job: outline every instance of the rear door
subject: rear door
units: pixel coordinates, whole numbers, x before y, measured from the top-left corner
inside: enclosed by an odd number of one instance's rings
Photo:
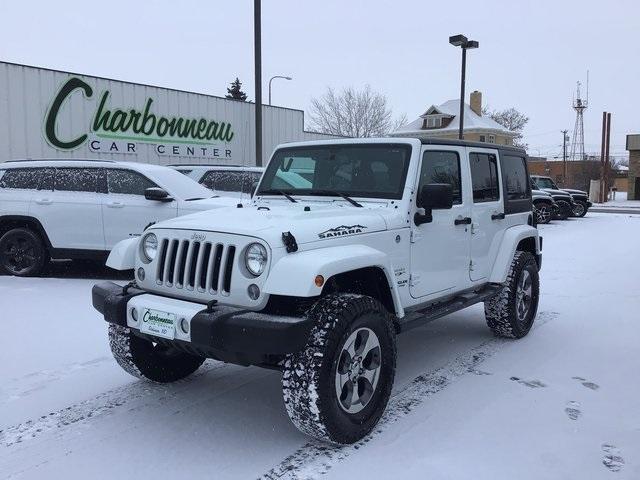
[[[108,193],[102,195],[101,205],[104,225],[104,233],[106,249],[111,250],[115,244],[122,240],[140,235],[149,224],[176,217],[177,213],[177,201],[163,202],[145,199],[144,193],[147,188],[159,187],[155,183],[145,176],[138,172],[126,169],[110,169],[106,169],[106,185],[104,190]]]
[[[503,206],[500,168],[497,149],[467,148],[468,153],[473,195],[471,234],[471,264],[469,270],[469,278],[475,282],[488,278],[504,229],[504,220],[505,214]]]
[[[104,250],[104,240],[102,224],[102,215],[100,207],[100,197],[97,191],[98,168],[65,167],[46,169],[40,188],[33,196],[30,209],[33,215],[38,218],[45,228],[53,247],[57,248],[91,250]]]

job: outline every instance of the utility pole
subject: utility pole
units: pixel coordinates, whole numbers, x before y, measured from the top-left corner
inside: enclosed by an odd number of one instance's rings
[[[262,166],[262,97],[261,74],[261,0],[254,0],[254,53],[255,87],[255,144],[256,166]]]
[[[567,131],[566,129],[562,131],[563,137],[563,176],[564,186],[568,185],[567,178],[567,149],[568,129]]]
[[[604,111],[602,119],[602,132],[601,155],[600,191],[599,199],[601,204],[607,201],[608,187],[607,189],[609,164],[610,144],[610,131],[611,113]]]

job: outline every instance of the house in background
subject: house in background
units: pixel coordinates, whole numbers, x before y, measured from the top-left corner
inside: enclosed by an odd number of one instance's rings
[[[450,100],[440,105],[433,105],[427,109],[425,113],[415,120],[391,133],[390,135],[400,137],[434,138],[458,139],[459,125],[460,104],[459,100]],[[516,134],[508,130],[489,117],[482,115],[482,94],[478,91],[473,91],[470,96],[470,104],[464,104],[464,127],[463,135],[465,140],[505,145],[513,145],[513,139]]]

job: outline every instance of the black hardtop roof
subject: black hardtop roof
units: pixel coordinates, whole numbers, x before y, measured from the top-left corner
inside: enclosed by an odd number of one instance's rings
[[[463,140],[438,138],[421,138],[421,143],[425,145],[442,145],[461,146],[481,148],[487,148],[507,151],[526,155],[526,150],[520,147],[481,142],[475,142]]]

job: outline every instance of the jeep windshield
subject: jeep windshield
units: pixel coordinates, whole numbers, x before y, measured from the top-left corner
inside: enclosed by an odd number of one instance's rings
[[[292,195],[325,196],[394,199],[402,198],[411,152],[410,144],[372,144],[334,145],[284,148],[276,151],[263,176],[256,195],[267,195],[282,196],[283,192]]]
[[[536,185],[540,188],[557,189],[559,188],[555,185],[555,184],[550,178],[542,177],[537,177],[535,180]]]

